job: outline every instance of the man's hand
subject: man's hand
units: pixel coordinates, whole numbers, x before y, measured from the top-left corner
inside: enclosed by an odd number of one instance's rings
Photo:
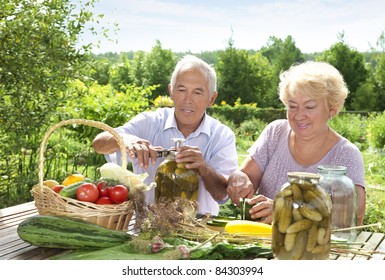
[[[187,146],[183,146],[177,149],[176,158],[176,162],[179,163],[184,163],[187,169],[195,169],[202,176],[208,167],[204,159],[204,157],[202,153],[199,148],[200,147]]]
[[[144,168],[148,168],[150,160],[151,159],[152,164],[155,164],[157,157],[157,151],[161,150],[164,148],[160,146],[152,146],[150,142],[147,140],[141,139],[139,139],[134,142],[127,145],[126,149],[132,159],[136,157],[140,166]]]
[[[219,173],[209,166],[209,164],[205,161],[204,156],[198,147],[190,146],[183,146],[177,149],[176,160],[177,164],[184,164],[187,169],[193,169],[197,171],[199,175],[203,182],[205,188],[211,195],[214,200],[220,201],[224,200],[227,196],[226,190],[227,186],[227,181],[225,177]]]
[[[254,194],[255,191],[252,183],[247,175],[241,171],[237,170],[239,171],[234,172],[228,179],[228,181],[227,192],[229,196],[233,203],[239,206],[240,200],[240,198],[251,198]]]

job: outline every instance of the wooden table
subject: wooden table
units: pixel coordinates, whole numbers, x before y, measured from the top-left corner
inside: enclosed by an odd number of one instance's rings
[[[17,234],[17,227],[20,222],[27,218],[38,214],[37,210],[33,202],[30,202],[8,208],[0,209],[0,260],[41,260],[48,259],[53,256],[63,253],[65,250],[60,249],[42,248],[30,245],[19,238]],[[357,238],[357,242],[363,242],[362,248],[363,252],[370,251],[374,251],[378,252],[369,256],[357,254],[343,254],[331,253],[330,259],[345,260],[347,259],[352,260],[385,260],[385,234],[368,232],[362,231]],[[133,228],[133,223],[129,225],[129,230]]]
[[[27,218],[38,214],[34,201],[7,208],[0,209],[0,260],[44,260],[49,258],[66,252],[66,250],[49,248],[43,248],[31,245],[20,239],[17,233],[17,227],[20,222]],[[133,231],[134,224],[134,220],[132,220],[129,226],[129,231]]]

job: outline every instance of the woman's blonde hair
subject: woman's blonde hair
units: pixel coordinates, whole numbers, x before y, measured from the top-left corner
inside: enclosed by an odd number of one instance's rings
[[[349,92],[342,75],[337,69],[328,63],[322,62],[307,61],[303,63],[292,65],[287,71],[280,73],[279,94],[280,99],[287,107],[288,103],[288,99],[299,94],[303,94],[315,99],[324,99],[329,107],[335,109],[336,115],[340,112],[344,105],[345,100]]]

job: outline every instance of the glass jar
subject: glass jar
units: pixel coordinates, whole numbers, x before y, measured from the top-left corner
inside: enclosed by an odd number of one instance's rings
[[[354,183],[346,174],[347,172],[347,168],[343,166],[321,165],[316,168],[321,177],[320,180],[320,185],[330,194],[332,202],[332,220],[331,224],[333,232],[333,236],[350,241],[355,241],[357,236],[357,230],[353,229],[342,231],[337,231],[343,229],[357,226],[357,218],[358,208],[357,195]]]
[[[171,151],[164,161],[159,165],[156,173],[155,180],[157,185],[155,189],[155,201],[159,201],[161,198],[173,201],[178,198],[182,198],[191,201],[196,201],[198,197],[198,189],[199,187],[198,174],[196,170],[186,168],[184,163],[176,163],[175,159],[176,151]],[[175,138],[176,148],[182,144],[182,140]]]
[[[272,250],[274,255],[277,259],[288,260],[316,260],[329,259],[330,247],[331,225],[331,213],[332,203],[329,195],[319,184],[320,175],[311,173],[297,172],[290,172],[288,175],[288,182],[284,184],[274,199],[272,241]]]

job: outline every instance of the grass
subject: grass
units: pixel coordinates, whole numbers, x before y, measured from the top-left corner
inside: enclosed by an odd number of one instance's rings
[[[368,185],[367,188],[367,196],[366,209],[364,221],[364,224],[372,224],[380,222],[382,226],[380,228],[368,229],[370,231],[380,232],[385,233],[385,209],[384,205],[385,201],[385,188],[383,187],[374,186]]]
[[[377,229],[372,229],[373,231],[385,233],[385,208],[384,204],[385,200],[385,154],[377,152],[364,151],[362,152],[364,160],[365,168],[365,177],[367,194],[366,209],[365,213],[364,224],[373,224],[379,222],[382,224],[382,227]]]

